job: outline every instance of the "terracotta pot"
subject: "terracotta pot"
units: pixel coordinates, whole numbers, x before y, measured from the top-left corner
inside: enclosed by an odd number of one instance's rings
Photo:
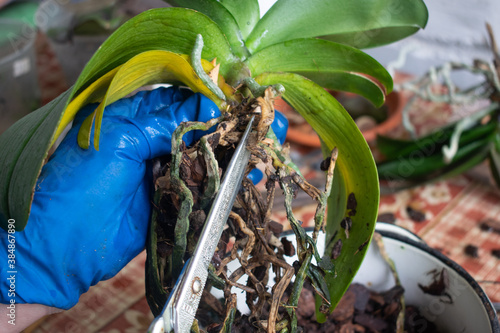
[[[275,108],[286,115],[290,124],[287,135],[287,140],[292,142],[311,147],[320,147],[320,141],[318,136],[312,128],[303,118],[303,117],[283,100],[279,98],[275,100]],[[366,141],[370,143],[375,141],[377,134],[386,134],[398,127],[402,120],[402,112],[407,99],[404,94],[400,94],[399,92],[393,92],[387,96],[385,105],[387,106],[388,112],[388,118],[374,127],[366,130],[362,129],[362,133]],[[344,98],[352,96],[353,97],[357,95],[346,93],[341,93]],[[330,92],[335,95],[339,97],[339,93]]]
[[[374,127],[368,130],[363,130],[362,133],[366,141],[370,143],[375,141],[378,134],[386,134],[391,132],[397,128],[401,124],[402,118],[402,112],[406,103],[407,99],[404,95],[397,92],[393,92],[387,96],[385,105],[387,106],[388,114],[387,119],[381,123]]]

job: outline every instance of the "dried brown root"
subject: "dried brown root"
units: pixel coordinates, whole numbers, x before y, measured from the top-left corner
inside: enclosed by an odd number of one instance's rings
[[[214,123],[185,123],[178,129],[173,141],[171,162],[162,168],[167,170],[164,175],[157,178],[156,185],[163,193],[163,198],[177,213],[177,220],[169,227],[161,226],[158,232],[163,243],[173,249],[174,256],[163,258],[159,256],[158,260],[166,268],[159,273],[166,288],[175,281],[174,266],[182,264],[196,243],[203,224],[200,220],[210,207],[210,203],[220,186],[220,179],[251,114],[258,114],[256,130],[250,138],[247,148],[253,153],[247,173],[257,164],[266,166],[264,172],[267,177],[265,193],[261,193],[251,182],[245,179],[239,192],[225,230],[213,259],[212,279],[217,287],[223,289],[226,300],[225,309],[221,309],[220,303],[207,294],[205,300],[221,317],[220,332],[228,332],[238,320],[235,316],[237,304],[232,288],[238,288],[246,293],[246,303],[251,311],[247,322],[270,333],[288,327],[293,330],[296,325],[295,307],[304,281],[314,274],[315,283],[322,278],[318,267],[315,272],[310,269],[311,257],[319,258],[315,244],[319,232],[324,226],[326,203],[331,187],[338,150],[333,150],[329,162],[325,192],[307,182],[290,159],[287,147],[282,148],[269,127],[274,118],[273,91],[268,88],[263,96],[243,103],[216,121],[218,125],[216,131],[204,137],[191,148],[186,149],[181,142],[182,135],[190,130],[211,127]],[[307,235],[292,211],[292,202],[298,191],[303,191],[318,203],[314,219],[315,226],[312,238]],[[288,220],[297,239],[297,252],[289,241],[285,246],[278,238],[283,227],[271,220],[277,184],[285,193],[285,208]],[[295,273],[295,269],[285,261],[284,254],[293,255],[296,251],[298,255],[299,272],[292,287],[294,291],[284,302],[283,297]],[[231,272],[227,266],[235,260],[240,266]],[[270,290],[267,286],[272,272],[274,273],[274,284]],[[174,224],[176,237],[168,238]],[[228,243],[233,245],[227,256],[226,247]],[[165,219],[173,214],[165,209]],[[246,283],[239,282],[246,276]]]
[[[237,308],[237,295],[233,293],[226,300],[226,315],[220,331],[220,333],[231,333],[232,331],[231,327],[235,317],[235,315]]]
[[[267,321],[267,333],[275,333],[275,326],[278,319],[278,310],[282,297],[292,278],[294,273],[293,267],[287,264],[284,260],[280,260],[274,256],[270,256],[266,255],[264,259],[272,262],[272,264],[282,268],[285,272],[285,273],[278,283],[273,286],[273,294],[271,306],[269,313],[269,317]]]
[[[382,257],[388,265],[395,280],[397,286],[402,286],[394,263],[386,251],[382,236],[376,232],[373,236],[373,240],[374,240]],[[402,294],[400,298],[401,309],[397,317],[396,329],[396,333],[404,333],[405,313],[405,306],[404,295]]]
[[[245,247],[244,248],[241,255],[240,256],[240,260],[242,264],[242,265],[246,265],[248,262],[248,257],[252,251],[255,243],[255,234],[247,227],[245,222],[237,213],[233,212],[230,213],[230,218],[231,218],[237,222],[240,229],[244,234],[248,236]]]

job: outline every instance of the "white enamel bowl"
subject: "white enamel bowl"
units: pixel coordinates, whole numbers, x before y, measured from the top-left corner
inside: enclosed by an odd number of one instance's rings
[[[394,261],[401,283],[405,290],[405,304],[417,306],[422,315],[437,326],[440,332],[447,333],[500,333],[500,325],[492,304],[484,292],[474,279],[460,266],[439,252],[429,247],[417,236],[405,229],[390,224],[378,223],[376,229],[383,237],[384,244],[389,257]],[[388,266],[380,254],[376,245],[372,242],[361,266],[353,281],[365,285],[372,290],[379,291],[384,291],[394,286],[394,279]],[[448,272],[449,284],[445,292],[450,296],[435,296],[424,293],[418,285],[427,286],[433,282],[432,272],[440,272],[444,269]],[[239,290],[233,289],[238,295],[238,309],[244,313],[248,313],[244,294]],[[322,253],[324,248],[324,237],[319,237],[317,249]],[[295,244],[295,237],[292,232],[282,234]],[[286,257],[288,263],[291,264],[297,259],[293,257]],[[218,296],[223,296],[214,290],[212,292]],[[246,283],[243,277],[239,282]],[[237,268],[228,266],[229,270]]]

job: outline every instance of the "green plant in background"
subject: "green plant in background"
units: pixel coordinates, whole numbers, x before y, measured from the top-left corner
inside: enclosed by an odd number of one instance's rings
[[[85,67],[75,85],[50,103],[17,122],[0,137],[0,145],[3,155],[0,165],[0,223],[5,228],[8,218],[15,218],[17,230],[22,230],[28,218],[35,182],[51,146],[83,105],[93,102],[102,103],[81,126],[78,144],[87,149],[93,127],[97,150],[101,119],[106,106],[143,86],[155,83],[182,84],[206,95],[224,110],[231,111],[248,92],[244,87],[250,87],[254,95],[264,90],[258,86],[282,85],[282,98],[303,116],[319,134],[328,153],[336,146],[339,156],[336,167],[326,226],[327,254],[340,239],[343,243],[342,253],[334,260],[335,271],[323,271],[330,300],[329,309],[333,309],[347,288],[361,263],[373,233],[378,210],[379,194],[377,170],[367,143],[346,111],[324,88],[353,92],[363,96],[379,106],[384,103],[385,95],[392,90],[392,78],[381,65],[357,48],[378,46],[401,39],[423,28],[427,21],[427,10],[422,0],[348,0],[280,0],[260,19],[258,0],[179,0],[170,3],[185,8],[164,8],[147,11],[128,21],[107,39]],[[210,72],[215,66],[209,62],[215,59],[220,64],[218,88],[207,87],[203,71]],[[341,221],[349,216],[353,222],[348,239],[341,226]],[[204,42],[203,49],[196,41],[200,33]],[[195,44],[201,52],[201,60],[193,50]],[[318,312],[318,321],[325,321],[325,316]]]
[[[385,159],[377,165],[380,179],[388,182],[384,183],[390,191],[423,184],[461,174],[485,160],[489,160],[490,171],[498,187],[500,184],[500,130],[498,119],[500,108],[500,56],[491,29],[488,24],[494,60],[490,62],[476,59],[472,65],[456,63],[448,63],[433,69],[421,77],[402,84],[401,88],[414,94],[403,113],[403,124],[414,139],[410,140],[395,139],[384,136],[378,136],[376,144],[381,153],[385,154]],[[472,107],[479,102],[484,102],[478,110],[423,137],[415,138],[414,128],[409,120],[408,111],[419,101],[428,101],[459,108]],[[461,89],[454,84],[452,73],[461,71],[483,76],[483,81]]]

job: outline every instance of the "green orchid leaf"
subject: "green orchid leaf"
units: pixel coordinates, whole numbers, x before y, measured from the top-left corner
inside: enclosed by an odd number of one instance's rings
[[[320,136],[329,150],[338,147],[339,155],[337,160],[333,194],[329,201],[326,241],[332,240],[335,244],[340,239],[344,245],[340,254],[334,261],[336,276],[332,274],[327,275],[326,279],[331,297],[331,311],[334,308],[351,282],[363,259],[374,230],[377,215],[379,200],[379,188],[376,167],[370,149],[356,125],[345,109],[327,92],[317,84],[297,74],[289,73],[265,73],[254,78],[260,85],[283,84],[285,91],[282,97],[304,117]],[[340,225],[341,221],[350,212],[355,214],[351,216],[353,225],[348,238]],[[354,197],[357,203],[355,213],[347,209],[348,196]],[[318,321],[326,319],[318,316]]]
[[[337,35],[340,41],[352,46],[361,45],[365,47],[377,46],[398,40],[426,26],[428,15],[427,8],[422,0],[354,0],[348,1],[326,0],[278,0],[257,24],[247,39],[245,44],[252,54],[268,46],[285,41],[299,38],[324,37],[334,40]]]
[[[493,140],[493,144],[494,144],[496,150],[500,153],[500,133],[497,131],[495,136]]]
[[[457,163],[453,163],[448,167],[443,170],[438,177],[431,180],[433,181],[437,181],[445,179],[459,175],[464,173],[485,160],[488,156],[490,149],[490,145],[488,142],[485,146],[479,147],[472,154],[467,156],[463,158]]]
[[[358,48],[363,49],[376,47],[386,45],[405,38],[412,35],[424,27],[416,26],[391,26],[391,27],[375,29],[359,32],[351,32],[319,37],[323,39],[348,45]]]
[[[381,179],[396,180],[424,180],[429,177],[436,177],[442,170],[466,161],[491,142],[494,134],[493,134],[466,144],[459,147],[457,152],[451,161],[451,163],[447,163],[441,151],[435,154],[427,155],[422,151],[416,151],[407,158],[400,158],[378,164],[378,172]]]
[[[50,103],[29,114],[14,124],[0,136],[0,148],[3,157],[0,161],[0,226],[7,231],[8,219],[14,219],[16,231],[22,231],[28,220],[35,184],[48,153],[55,130],[60,120],[67,103],[70,93],[69,89]]]
[[[395,139],[383,136],[377,136],[377,147],[382,154],[384,154],[387,160],[391,160],[416,154],[421,152],[429,156],[441,152],[441,147],[446,144],[448,144],[454,131],[454,126],[443,128],[417,140],[403,140]],[[459,145],[463,145],[488,136],[493,132],[496,131],[498,125],[495,120],[484,125],[479,125],[463,132],[459,140]]]
[[[246,39],[260,18],[260,10],[258,0],[218,0],[233,16],[236,20],[240,29],[243,38]]]
[[[174,6],[192,9],[200,12],[206,15],[214,21],[220,28],[225,35],[232,49],[234,54],[243,59],[249,55],[248,51],[244,45],[244,42],[238,24],[230,11],[217,0],[164,0],[168,3]]]
[[[491,172],[492,175],[498,187],[500,188],[500,135],[496,134],[495,136],[494,143],[491,145],[489,153],[489,164]]]
[[[158,273],[160,270],[158,269],[157,238],[156,228],[158,223],[158,210],[153,208],[152,213],[151,221],[149,225],[149,230],[147,234],[146,247],[146,251],[147,255],[146,260],[146,267],[145,282],[147,302],[155,317],[160,314],[167,300],[169,295],[162,286]],[[154,195],[153,202],[158,203],[161,197],[161,190],[157,190]]]
[[[353,92],[363,96],[371,101],[377,106],[381,106],[385,100],[385,94],[392,91],[393,83],[390,74],[374,59],[358,49],[337,43],[312,38],[293,40],[273,45],[254,54],[245,62],[254,77],[266,72],[293,72],[309,78],[321,86],[333,90]]]
[[[408,140],[396,139],[381,135],[377,135],[376,142],[377,149],[385,156],[387,160],[392,160],[401,157],[405,157],[416,151],[425,151],[428,155],[433,154],[440,150],[440,147],[447,142],[451,136],[452,131],[448,129],[442,129],[417,140]]]
[[[434,172],[417,180],[400,179],[394,178],[385,183],[383,189],[390,193],[397,191],[409,189],[416,186],[422,186],[426,184],[443,180],[462,174],[485,160],[491,152],[491,145],[487,144],[486,146],[480,147],[474,152],[442,169],[438,169]],[[498,184],[499,184],[495,174],[496,170],[492,170],[492,173]],[[495,166],[491,164],[491,162],[494,157],[490,155],[490,168]]]
[[[215,58],[221,63],[220,72],[224,77],[237,60],[233,54],[226,38],[221,30],[212,20],[202,13],[193,10],[181,8],[159,8],[143,12],[125,23],[108,38],[89,61],[76,82],[72,96],[80,92],[94,81],[114,68],[124,63],[134,56],[145,51],[154,50],[164,50],[182,54],[190,54],[194,47],[197,34],[201,33],[204,38],[204,45],[202,55],[203,59],[211,60]]]

